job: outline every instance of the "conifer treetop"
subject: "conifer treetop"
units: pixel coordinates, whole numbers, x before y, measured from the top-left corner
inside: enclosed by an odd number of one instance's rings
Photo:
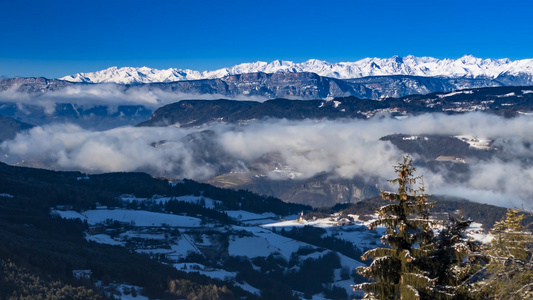
[[[402,162],[393,167],[398,177],[388,181],[393,185],[398,185],[397,193],[380,191],[381,197],[392,202],[378,209],[378,218],[369,225],[370,229],[374,229],[379,226],[385,227],[385,233],[382,237],[382,242],[389,247],[372,249],[363,254],[362,259],[372,258],[373,261],[369,267],[358,267],[358,273],[371,279],[371,282],[355,285],[354,289],[364,289],[366,298],[375,299],[424,299],[430,293],[431,287],[435,285],[436,279],[428,277],[428,272],[424,271],[423,260],[431,254],[434,248],[433,241],[433,234],[429,217],[429,208],[433,205],[428,200],[428,195],[424,195],[422,176],[414,177],[415,168],[409,156],[405,156]],[[419,181],[422,185],[418,187]]]

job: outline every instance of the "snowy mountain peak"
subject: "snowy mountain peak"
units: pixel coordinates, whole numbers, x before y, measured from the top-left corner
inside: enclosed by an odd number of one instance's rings
[[[260,61],[240,64],[228,68],[224,68],[212,71],[200,71],[185,69],[172,68],[160,70],[147,67],[136,68],[132,67],[111,67],[101,71],[86,73],[80,73],[63,77],[61,79],[73,82],[103,83],[108,82],[128,84],[137,83],[167,82],[187,80],[209,79],[222,78],[229,75],[233,75],[259,72],[268,73],[291,72],[291,73],[304,72],[316,73],[321,76],[342,79],[357,78],[371,76],[404,75],[440,77],[460,77],[473,78],[482,77],[495,78],[502,74],[514,75],[523,74],[533,76],[533,59],[526,59],[513,61],[506,58],[502,59],[485,59],[477,58],[471,55],[466,55],[457,59],[439,59],[431,57],[417,57],[409,55],[404,57],[394,56],[390,58],[367,58],[352,62],[331,63],[324,61],[313,59],[300,63],[295,63],[291,61],[277,60],[269,63]]]

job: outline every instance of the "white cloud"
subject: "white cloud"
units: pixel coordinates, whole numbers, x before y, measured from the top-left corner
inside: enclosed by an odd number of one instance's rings
[[[19,104],[36,105],[44,108],[46,114],[51,114],[54,112],[56,103],[70,103],[81,106],[90,107],[97,105],[109,106],[111,111],[119,105],[141,105],[154,110],[164,105],[187,99],[190,100],[199,99],[206,100],[225,99],[240,100],[265,101],[267,98],[256,96],[246,96],[241,95],[232,97],[216,94],[198,94],[178,93],[154,88],[149,85],[128,86],[113,84],[76,84],[67,86],[63,88],[42,93],[36,93],[20,92],[17,84],[8,89],[0,92],[0,102],[11,102]]]
[[[88,131],[73,125],[52,125],[36,128],[0,145],[0,152],[8,155],[7,161],[12,163],[23,159],[29,164],[35,164],[61,170],[80,170],[92,173],[116,171],[147,171],[153,175],[180,178],[186,177],[201,180],[219,174],[222,164],[229,168],[238,167],[244,162],[251,162],[266,153],[278,152],[286,164],[296,169],[304,178],[325,172],[348,178],[355,176],[379,177],[384,180],[396,177],[391,167],[399,162],[403,154],[389,142],[379,141],[380,137],[393,133],[422,134],[471,135],[496,139],[500,148],[506,153],[505,160],[473,161],[469,162],[472,173],[471,178],[463,182],[447,183],[445,174],[421,168],[417,174],[423,174],[430,193],[444,193],[464,197],[474,201],[487,202],[504,206],[523,205],[527,208],[533,208],[533,165],[515,156],[528,155],[528,145],[523,142],[533,142],[529,129],[533,127],[533,119],[526,116],[510,119],[478,113],[460,115],[423,115],[402,120],[388,119],[325,121],[291,121],[283,120],[255,121],[243,126],[227,125],[217,125],[207,128],[216,132],[212,144],[198,148],[184,136],[200,130],[170,127],[158,128],[149,127],[145,128],[126,127],[100,132]],[[218,151],[224,162],[217,162],[211,151]],[[164,142],[155,147],[153,143]]]

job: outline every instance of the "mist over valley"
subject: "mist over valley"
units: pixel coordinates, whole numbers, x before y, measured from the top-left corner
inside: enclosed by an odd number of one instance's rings
[[[352,285],[366,285],[369,281],[356,272],[368,266],[362,255],[379,248],[387,234],[384,226],[372,227],[383,218],[383,208],[395,206],[384,198],[402,190],[388,180],[402,177],[397,166],[415,167],[423,188],[408,197],[431,201],[430,234],[437,244],[454,222],[461,222],[460,241],[472,246],[489,245],[493,237],[491,228],[506,216],[506,208],[522,208],[529,225],[533,206],[533,135],[533,90],[527,74],[463,75],[456,77],[426,77],[410,74],[347,78],[335,78],[291,70],[270,73],[224,74],[215,78],[166,82],[92,83],[40,78],[15,78],[0,80],[0,236],[11,242],[0,248],[0,254],[16,262],[0,262],[0,274],[11,274],[8,294],[27,291],[28,280],[40,272],[57,281],[35,280],[29,286],[50,295],[55,285],[78,287],[69,294],[86,294],[88,298],[155,299],[187,299],[209,294],[205,299],[350,299],[363,296],[364,292],[352,290]]]
[[[311,1],[45,1],[3,1],[0,11],[0,270],[0,299],[181,300],[353,300],[357,299],[462,300],[533,299],[533,30],[531,1]]]
[[[386,187],[386,179],[392,177],[391,167],[407,153],[413,156],[430,193],[452,195],[483,203],[489,203],[507,207],[520,206],[530,208],[531,136],[528,130],[533,124],[529,115],[532,93],[527,87],[489,88],[456,92],[392,98],[379,101],[348,97],[331,100],[269,100],[264,102],[216,100],[185,100],[156,109],[156,104],[171,101],[171,96],[150,93],[144,96],[134,92],[136,99],[124,94],[105,104],[106,94],[93,92],[114,90],[114,86],[89,85],[93,93],[78,89],[73,98],[44,94],[37,96],[27,93],[25,99],[12,98],[1,107],[6,111],[11,110],[11,116],[28,121],[40,119],[39,126],[24,131],[1,144],[2,160],[11,164],[63,170],[76,170],[89,173],[142,171],[154,176],[177,180],[185,178],[209,182],[221,187],[242,188],[290,201],[321,207],[342,203],[352,203],[377,195],[378,189]],[[140,126],[117,126],[116,118],[127,123]],[[487,140],[484,147],[475,146],[474,140]],[[134,101],[137,106],[127,105],[126,100]],[[113,103],[122,103],[112,111]],[[78,99],[67,104],[66,99]],[[155,110],[148,121],[148,114]]]

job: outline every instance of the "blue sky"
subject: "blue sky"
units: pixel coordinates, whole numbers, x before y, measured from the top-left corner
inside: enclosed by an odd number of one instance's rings
[[[112,66],[145,66],[162,69],[172,67],[211,70],[244,62],[269,61],[280,59],[300,62],[313,58],[334,62],[353,61],[367,57],[384,57],[412,55],[442,58],[457,58],[467,54],[483,58],[506,58],[514,59],[533,58],[533,0],[515,1],[458,1],[454,0],[408,1],[367,1],[363,0],[295,1],[288,0],[206,1],[198,0],[176,1],[117,1],[109,0],[78,1],[6,0],[0,2],[0,76],[41,76],[53,78],[75,73],[95,71]]]

